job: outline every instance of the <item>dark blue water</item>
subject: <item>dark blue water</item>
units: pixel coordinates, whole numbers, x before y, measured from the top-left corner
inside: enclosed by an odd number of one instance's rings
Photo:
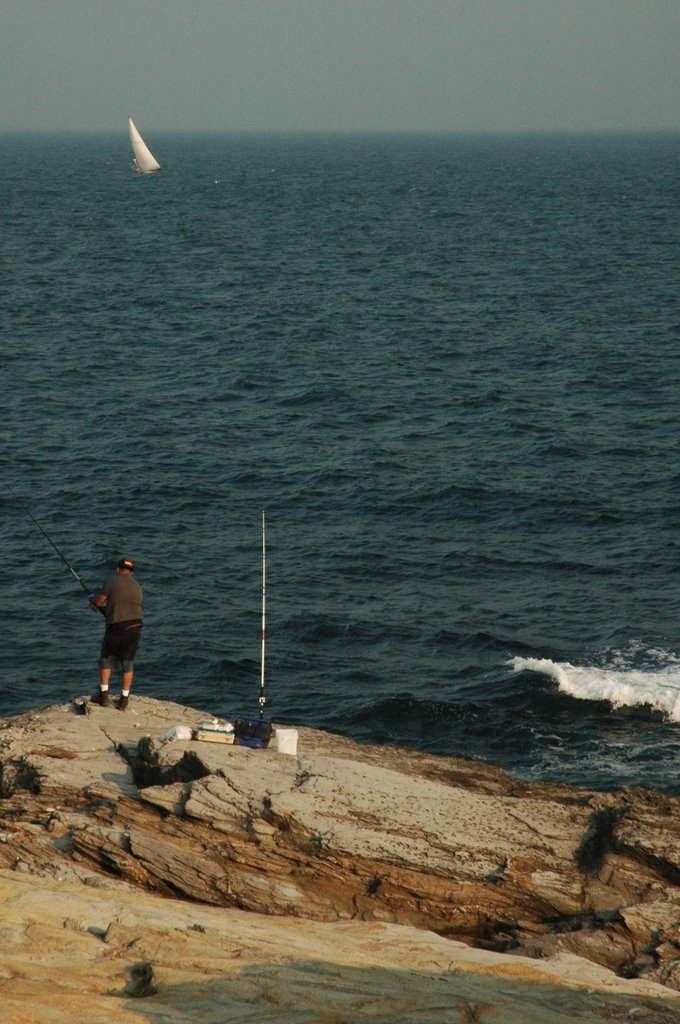
[[[187,703],[224,716],[256,712],[260,678],[261,515],[267,516],[267,710],[276,721],[324,728],[357,738],[490,761],[517,775],[606,788],[635,784],[680,793],[680,655],[678,410],[680,397],[680,136],[153,137],[146,139],[163,168],[157,176],[134,175],[125,136],[0,136],[2,475],[86,582],[96,589],[123,554],[138,561],[147,620],[134,683],[138,692]],[[84,592],[5,487],[0,495],[3,564],[0,713],[7,715],[90,691],[96,684],[101,620],[88,610]]]

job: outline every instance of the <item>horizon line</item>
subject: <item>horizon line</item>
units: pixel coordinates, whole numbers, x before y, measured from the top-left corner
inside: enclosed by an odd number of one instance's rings
[[[433,135],[605,135],[660,134],[680,134],[680,126],[667,127],[517,127],[474,128],[341,128],[259,128],[158,128],[144,129],[155,135],[291,136],[324,136]],[[127,127],[127,116],[121,128],[48,128],[0,127],[0,135],[10,134],[21,135],[122,135]]]

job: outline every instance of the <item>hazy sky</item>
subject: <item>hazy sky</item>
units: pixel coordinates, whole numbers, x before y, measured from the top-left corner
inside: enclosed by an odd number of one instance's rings
[[[680,129],[680,0],[0,0],[1,129],[123,130],[129,112],[148,135],[165,130],[270,131],[669,129]]]

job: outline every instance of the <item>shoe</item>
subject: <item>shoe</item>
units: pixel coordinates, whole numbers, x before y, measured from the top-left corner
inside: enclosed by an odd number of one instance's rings
[[[100,691],[92,697],[92,702],[99,705],[103,707],[108,707],[110,704],[108,689],[107,691]]]
[[[129,701],[129,697],[125,696],[121,696],[118,703],[118,710],[125,711],[128,707]]]

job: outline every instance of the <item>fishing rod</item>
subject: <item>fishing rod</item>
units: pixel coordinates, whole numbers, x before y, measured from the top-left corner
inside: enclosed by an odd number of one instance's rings
[[[260,681],[259,712],[260,718],[263,718],[266,699],[264,693],[265,669],[265,649],[266,629],[265,625],[266,607],[266,555],[265,532],[265,513],[263,510],[262,515],[262,615],[261,638],[261,672]]]
[[[81,586],[90,598],[91,592],[82,579],[68,561],[40,524],[35,518],[25,503],[21,500],[10,486],[6,484],[7,490],[11,493],[15,500],[23,509],[55,551],[60,559]],[[104,609],[100,608],[101,614],[105,614]]]

